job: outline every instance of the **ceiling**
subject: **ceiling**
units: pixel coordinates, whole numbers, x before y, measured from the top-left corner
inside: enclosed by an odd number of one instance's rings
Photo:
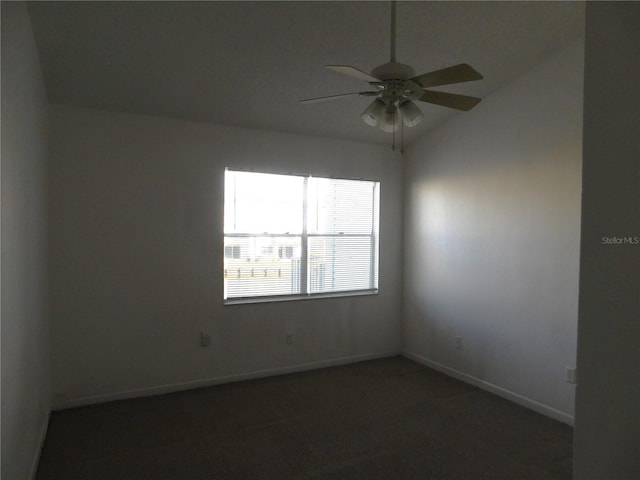
[[[372,99],[355,96],[317,104],[299,104],[299,99],[366,90],[366,83],[323,68],[327,64],[349,64],[367,72],[390,59],[390,2],[265,2],[29,2],[28,5],[50,102],[116,111],[148,114],[255,128],[388,144],[391,135],[364,124],[359,116]],[[583,2],[397,2],[397,60],[412,65],[418,75],[466,61],[485,76],[481,81],[442,87],[436,89],[484,97],[584,34],[584,7]],[[404,131],[405,145],[453,116],[466,113],[420,102],[425,118],[419,126]]]

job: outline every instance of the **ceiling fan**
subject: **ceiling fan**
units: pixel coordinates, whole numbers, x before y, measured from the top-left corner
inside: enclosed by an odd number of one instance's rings
[[[473,81],[483,79],[482,75],[468,65],[464,63],[416,76],[414,70],[411,66],[397,62],[395,54],[396,20],[396,1],[391,1],[391,50],[390,61],[373,69],[370,74],[348,65],[326,65],[328,69],[368,82],[372,90],[327,96],[302,100],[300,102],[305,104],[321,102],[351,96],[376,97],[361,115],[364,122],[373,127],[378,127],[385,132],[396,132],[403,124],[410,128],[418,124],[424,116],[414,101],[421,101],[464,111],[470,110],[480,102],[480,98],[426,89],[430,87]]]

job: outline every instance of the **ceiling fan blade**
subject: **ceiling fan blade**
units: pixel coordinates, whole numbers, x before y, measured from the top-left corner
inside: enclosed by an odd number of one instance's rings
[[[363,92],[357,92],[341,94],[321,97],[306,99],[298,101],[305,104],[310,103],[317,103],[325,101],[333,100],[338,98],[357,95],[360,96],[374,96],[380,93],[376,91],[365,91]]]
[[[459,110],[466,111],[470,110],[480,102],[480,98],[457,94],[435,91],[425,91],[419,100],[425,102],[443,106]]]
[[[346,65],[326,65],[325,67],[336,72],[356,78],[368,82],[379,82],[379,79],[376,78],[354,67]]]
[[[483,76],[467,64],[462,64],[435,71],[414,77],[411,79],[425,88],[442,85],[458,83],[479,80],[483,78]]]

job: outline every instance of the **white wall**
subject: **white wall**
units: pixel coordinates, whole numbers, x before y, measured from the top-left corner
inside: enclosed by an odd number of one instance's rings
[[[55,399],[54,406],[60,407],[204,384],[212,382],[385,355],[400,352],[402,161],[387,147],[167,119],[54,106],[52,110],[52,133],[50,179],[51,304]],[[223,306],[223,173],[225,167],[355,178],[362,177],[381,180],[381,224],[380,295],[372,296],[281,302],[267,304]],[[199,331],[212,334],[212,345],[206,349],[199,346]],[[294,346],[285,346],[285,333],[294,333]]]
[[[1,299],[2,425],[1,478],[8,480],[24,480],[33,476],[48,418],[50,406],[49,331],[47,314],[46,255],[46,209],[47,103],[29,18],[24,3],[1,2],[2,27],[1,158],[2,164],[1,199],[2,231],[1,235],[2,287]]]
[[[601,237],[640,237],[640,54],[640,4],[632,2],[587,2],[586,24],[584,120],[584,153],[578,349],[579,381],[576,396],[576,418],[574,442],[574,476],[575,480],[624,479],[640,479],[640,283],[640,244],[604,244]]]
[[[476,109],[458,116],[408,149],[405,192],[404,350],[410,357],[476,384],[566,422],[572,423],[575,386],[565,383],[565,367],[575,365],[578,294],[582,101],[583,42],[578,41],[504,88],[483,100]],[[456,336],[462,337],[462,348],[455,349]]]

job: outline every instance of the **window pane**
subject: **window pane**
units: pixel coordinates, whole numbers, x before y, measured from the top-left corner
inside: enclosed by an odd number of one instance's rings
[[[225,255],[224,264],[224,299],[229,298],[284,295],[300,293],[300,269],[301,237],[274,237],[256,236],[254,237],[225,237],[225,252],[232,252],[233,256]]]
[[[310,293],[357,290],[377,288],[377,273],[374,262],[372,262],[372,240],[370,236],[338,237],[310,237],[308,246],[309,256],[308,276]]]
[[[348,233],[371,234],[373,226],[374,204],[374,190],[375,182],[368,181],[316,178],[309,178],[308,197],[308,233]]]
[[[302,233],[303,186],[304,178],[297,176],[262,174],[249,172],[237,172],[227,170],[225,176],[224,233],[252,233],[256,234],[271,233]]]
[[[228,300],[249,298],[322,293],[378,290],[378,223],[379,183],[371,181],[334,179],[228,171],[225,175],[224,236],[224,298]]]

